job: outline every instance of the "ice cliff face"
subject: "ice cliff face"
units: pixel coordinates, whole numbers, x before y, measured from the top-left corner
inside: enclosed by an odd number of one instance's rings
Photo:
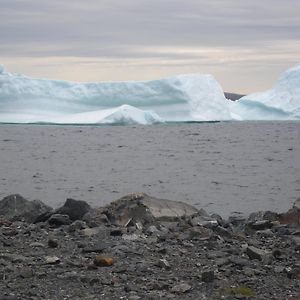
[[[163,121],[197,121],[226,120],[230,118],[230,113],[221,87],[212,76],[195,74],[189,75],[182,75],[161,80],[132,82],[77,83],[64,81],[56,81],[30,78],[22,75],[13,75],[5,72],[3,66],[0,70],[0,122],[42,122],[65,123],[131,123],[151,124]]]
[[[300,65],[290,69],[282,75],[272,90],[262,93],[248,95],[235,102],[225,99],[223,91],[213,76],[197,74],[181,75],[164,79],[151,81],[125,82],[78,83],[72,82],[30,78],[23,75],[17,75],[6,72],[4,67],[0,64],[0,122],[25,123],[47,122],[61,124],[152,124],[165,121],[175,121],[179,122],[190,121],[248,120],[296,120],[300,119]]]
[[[230,104],[231,115],[234,119],[245,120],[300,120],[300,65],[297,65],[282,74],[277,82],[271,90],[264,92],[252,94],[243,97],[238,101]]]

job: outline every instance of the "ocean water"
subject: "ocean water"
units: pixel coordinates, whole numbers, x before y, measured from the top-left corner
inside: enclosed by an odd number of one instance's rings
[[[288,121],[248,122],[236,122],[161,124],[150,126],[137,125],[133,126],[76,126],[0,125],[0,162],[1,166],[0,185],[0,198],[12,193],[19,193],[29,199],[39,199],[56,208],[68,197],[85,200],[94,206],[100,206],[131,192],[145,192],[156,197],[183,201],[227,217],[232,211],[240,211],[246,213],[261,210],[284,211],[290,208],[292,204],[300,195],[300,123]]]

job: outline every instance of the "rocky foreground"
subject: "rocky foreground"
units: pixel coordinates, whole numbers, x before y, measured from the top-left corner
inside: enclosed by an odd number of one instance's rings
[[[86,202],[68,199],[62,207],[54,210],[39,201],[27,201],[19,195],[11,195],[0,201],[0,300],[29,299],[33,300],[47,299],[204,299],[300,299],[300,199],[295,202],[294,207],[286,213],[258,212],[246,217],[235,212],[227,221],[216,215],[209,215],[204,211],[183,203],[153,198],[145,194],[130,194],[102,208],[91,208]]]

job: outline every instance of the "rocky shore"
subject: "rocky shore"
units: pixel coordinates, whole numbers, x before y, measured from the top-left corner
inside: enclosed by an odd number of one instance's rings
[[[29,201],[18,195],[11,195],[0,201],[0,300],[79,299],[211,299],[300,299],[300,198],[287,213],[259,212],[246,216],[235,212],[226,220],[215,214],[209,215],[204,211],[184,203],[154,198],[142,193],[128,195],[102,208],[92,208],[85,202],[69,198],[61,208],[53,209],[38,201]]]

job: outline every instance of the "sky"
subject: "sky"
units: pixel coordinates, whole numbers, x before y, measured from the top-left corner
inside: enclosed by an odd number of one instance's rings
[[[225,91],[243,93],[265,90],[271,88],[282,71],[300,62],[300,0],[294,0],[163,0],[24,0],[0,0],[0,61],[10,73],[20,73],[35,77],[80,81],[150,80],[186,73],[212,73],[220,83]]]

